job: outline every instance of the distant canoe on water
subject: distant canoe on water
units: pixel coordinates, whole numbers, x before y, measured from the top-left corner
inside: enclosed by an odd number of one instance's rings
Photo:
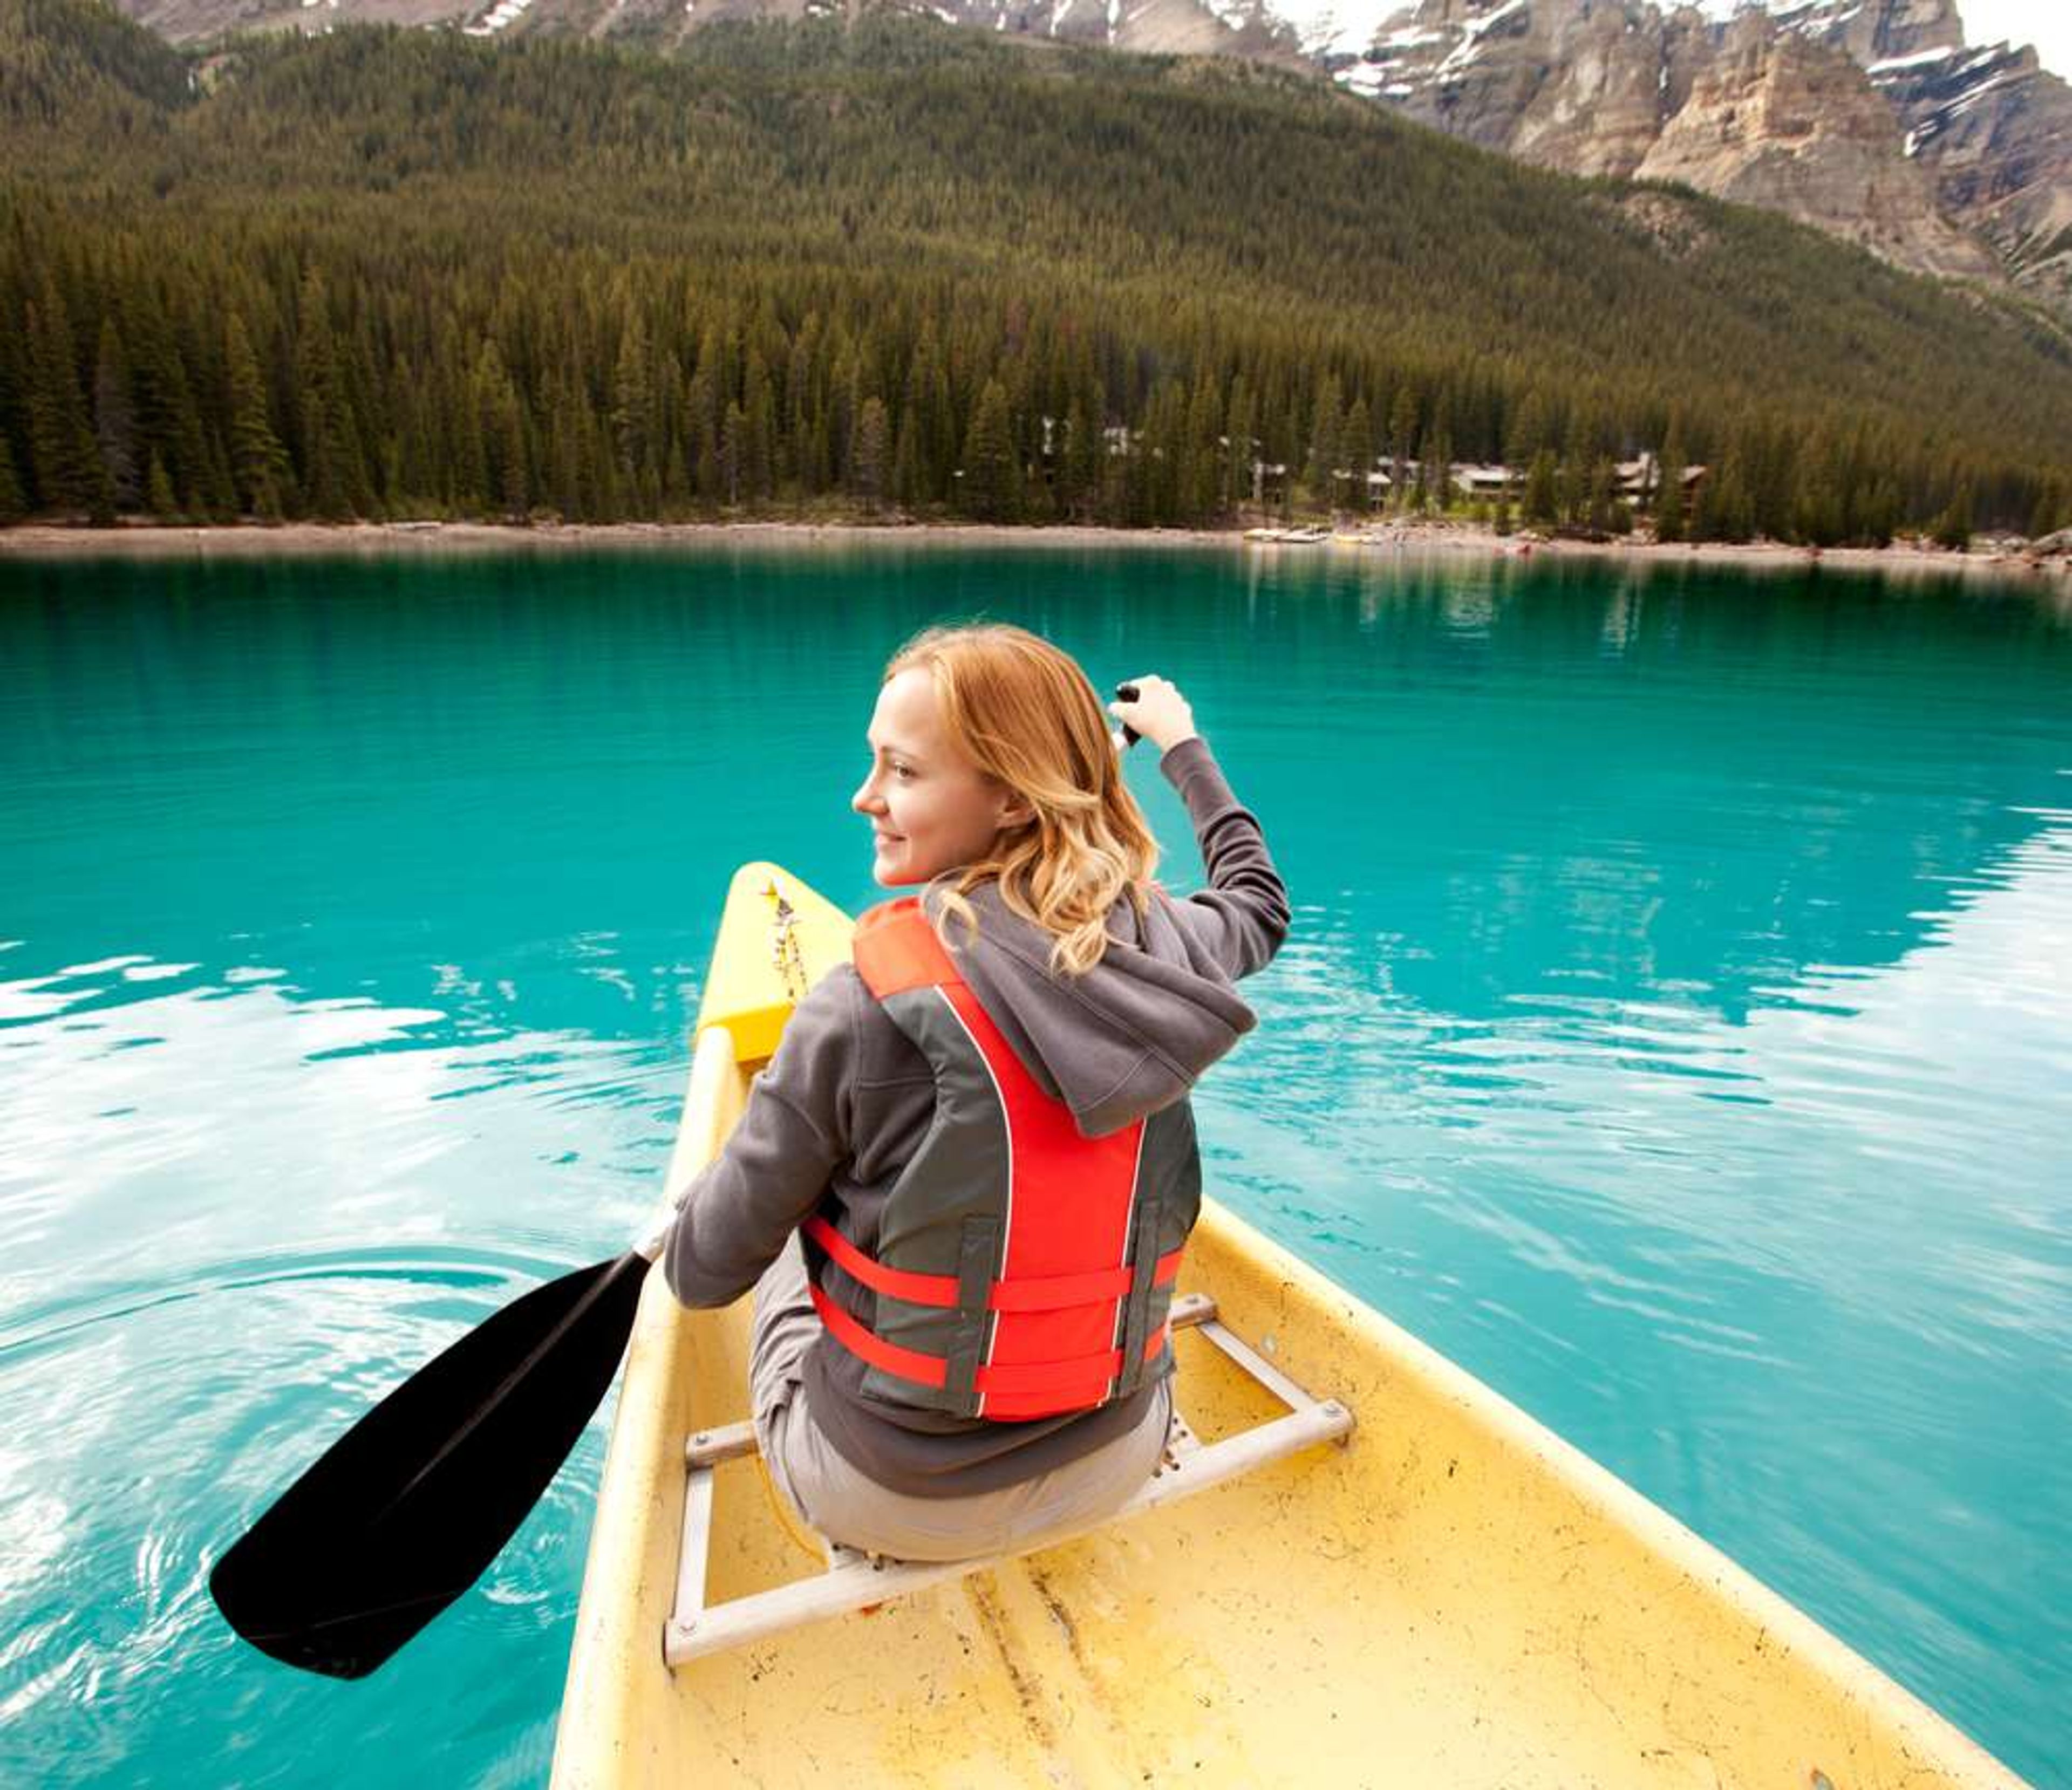
[[[646,1286],[604,1471],[554,1757],[557,1790],[653,1785],[1309,1785],[1444,1787],[1765,1785],[1799,1790],[2019,1785],[2008,1769],[1812,1620],[1594,1462],[1212,1201],[1190,1242],[1180,1287],[1207,1320],[1177,1332],[1178,1428],[1162,1473],[1133,1513],[1030,1555],[927,1572],[824,1550],[791,1531],[745,1432],[748,1301],[717,1312],[680,1309],[658,1273]],[[671,1198],[719,1151],[797,998],[848,952],[850,919],[775,865],[750,864],[733,878],[700,1015],[689,1094],[667,1184]]]

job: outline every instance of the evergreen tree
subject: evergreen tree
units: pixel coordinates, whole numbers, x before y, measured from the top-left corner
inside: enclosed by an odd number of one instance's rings
[[[1020,485],[1005,389],[997,380],[988,380],[979,395],[965,438],[961,500],[967,512],[985,521],[1003,522],[1015,519],[1019,511]]]
[[[1659,542],[1677,543],[1685,537],[1687,515],[1684,475],[1688,455],[1679,427],[1672,421],[1656,468],[1655,536]]]
[[[283,511],[282,492],[287,470],[286,454],[270,422],[263,378],[240,314],[233,308],[226,322],[225,361],[230,388],[232,460],[238,503],[245,511],[268,520],[278,520]]]
[[[1453,449],[1449,431],[1442,425],[1435,425],[1428,431],[1420,478],[1425,507],[1436,508],[1443,515],[1451,504],[1453,493],[1452,471]]]
[[[1874,477],[1864,499],[1860,513],[1860,538],[1864,544],[1877,548],[1890,545],[1901,520],[1901,498],[1897,485],[1887,477]]]
[[[1753,500],[1746,479],[1745,457],[1738,444],[1731,442],[1721,457],[1717,490],[1719,511],[1725,540],[1744,544],[1756,537],[1757,528]]]
[[[1399,512],[1407,511],[1414,502],[1408,466],[1416,453],[1420,407],[1417,392],[1407,381],[1398,386],[1392,398],[1388,429],[1389,470],[1393,506]]]
[[[1802,454],[1798,461],[1798,490],[1792,506],[1791,534],[1800,544],[1823,548],[1836,545],[1846,537],[1843,495],[1836,480],[1835,470],[1824,454],[1816,450]]]
[[[1751,421],[1737,432],[1740,444],[1739,469],[1745,494],[1746,534],[1781,540],[1790,537],[1805,521],[1814,534],[1829,540],[1840,538],[1840,511],[1822,465],[1823,454],[1813,444],[1794,438],[1794,433]],[[1800,505],[1810,490],[1815,508],[1802,515]]]
[[[1120,520],[1125,456],[1111,429],[1124,426],[1116,421],[1117,408],[1110,404],[1108,374],[1094,372],[1091,361],[1075,383],[1073,407],[1084,414],[1085,430],[1075,438],[1071,452],[1081,517],[1088,523],[1112,523]]]
[[[94,392],[94,432],[108,488],[107,493],[113,511],[129,513],[137,509],[142,500],[142,475],[137,457],[137,434],[127,361],[112,314],[103,318],[97,351]]]
[[[672,434],[669,437],[669,448],[663,480],[664,511],[671,520],[681,519],[691,495],[691,476],[689,470],[684,445],[680,435]]]
[[[1260,501],[1253,439],[1257,421],[1252,391],[1242,371],[1234,376],[1225,423],[1226,449],[1221,506],[1227,513]]]
[[[2063,487],[2048,479],[2041,483],[2027,528],[2028,537],[2033,540],[2044,539],[2066,525],[2067,502]]]
[[[750,476],[748,419],[739,402],[730,402],[726,408],[718,450],[720,494],[723,503],[730,508],[740,507]]]
[[[47,272],[39,297],[27,310],[31,349],[29,396],[29,431],[35,485],[44,506],[72,511],[96,510],[102,501],[106,482],[79,386],[72,329],[64,303]]]
[[[340,393],[337,414],[345,497],[351,515],[377,519],[384,513],[369,469],[380,464],[380,444],[385,432],[383,415],[387,406],[372,367],[373,343],[361,319],[354,318],[342,339],[339,359]],[[225,506],[235,500],[227,491],[220,499]]]
[[[1614,533],[1623,505],[1618,494],[1617,465],[1608,457],[1600,457],[1591,470],[1586,520],[1589,529],[1597,535]]]
[[[450,418],[446,431],[449,440],[451,502],[463,514],[479,517],[491,510],[491,471],[483,428],[483,411],[478,363],[454,381],[454,392],[441,399],[441,413]],[[333,441],[343,441],[343,429],[334,434]]]
[[[1089,519],[1100,513],[1108,462],[1104,429],[1105,406],[1104,388],[1095,381],[1088,395],[1075,396],[1068,421],[1067,452],[1076,515]]]
[[[1553,527],[1558,519],[1560,499],[1556,458],[1552,448],[1543,447],[1534,454],[1527,474],[1523,503],[1523,519],[1531,525],[1544,528]]]
[[[790,340],[780,418],[776,475],[780,486],[788,478],[809,491],[824,488],[824,469],[816,463],[822,407],[816,388],[816,367],[821,323],[818,311],[810,312]]]
[[[1581,528],[1587,524],[1590,488],[1591,457],[1587,435],[1580,413],[1572,411],[1564,445],[1558,462],[1556,478],[1556,507],[1560,526]]]
[[[1343,503],[1358,513],[1365,513],[1369,502],[1368,476],[1373,467],[1372,427],[1369,409],[1363,396],[1356,399],[1346,411],[1335,458],[1347,475]]]
[[[854,438],[849,453],[851,493],[874,514],[880,509],[885,499],[890,469],[887,410],[882,400],[874,396],[865,401],[857,419]]]
[[[485,460],[484,495],[507,519],[524,519],[529,508],[530,488],[526,438],[517,392],[494,340],[485,340],[475,368],[475,401]],[[656,479],[653,468],[644,466],[628,475],[644,484],[645,513],[653,513]]]
[[[893,487],[898,504],[911,515],[918,509],[923,499],[923,479],[919,435],[910,410],[902,411],[895,435],[893,464]]]
[[[1960,552],[1967,552],[1974,528],[1973,494],[1969,482],[1960,483],[1947,506],[1934,521],[1932,537],[1937,545]]]
[[[585,513],[582,487],[579,401],[565,378],[557,378],[550,386],[547,405],[545,490],[559,517],[565,521],[579,520]]]
[[[586,510],[591,520],[619,519],[629,513],[629,500],[606,418],[593,409],[585,413],[583,459]]]
[[[1699,485],[1689,523],[1688,538],[1694,542],[1745,542],[1752,536],[1753,518],[1741,472],[1739,448],[1730,442],[1708,467]]]
[[[304,503],[309,513],[323,520],[343,520],[351,515],[347,491],[345,429],[342,392],[324,282],[314,265],[303,277],[298,307],[298,334],[295,358],[295,387],[299,404],[298,445]],[[479,502],[482,480],[475,466],[470,464],[458,474],[458,497],[470,504]],[[472,431],[476,452],[469,458],[479,460],[479,435]]]
[[[774,494],[777,451],[775,396],[767,363],[760,349],[751,349],[747,357],[744,380],[742,482],[751,506],[759,506]]]
[[[1185,526],[1199,528],[1215,523],[1222,513],[1221,490],[1222,450],[1217,437],[1223,406],[1217,386],[1204,371],[1198,374],[1188,400],[1178,478],[1178,493],[1176,520]]]
[[[157,454],[177,494],[191,491],[199,501],[207,474],[207,453],[199,409],[169,311],[157,281],[149,279],[125,283],[121,292],[121,336],[132,392],[138,458],[145,465]],[[146,502],[150,505],[147,478]]]
[[[1696,487],[1684,536],[1693,544],[1703,544],[1725,539],[1721,531],[1720,505],[1717,500],[1719,468],[1714,465],[1703,467]]]
[[[1338,380],[1334,374],[1326,374],[1318,389],[1303,482],[1314,503],[1329,507],[1335,505],[1334,467],[1343,433],[1343,417]]]
[[[874,386],[868,392],[863,388],[861,367],[852,347],[839,337],[835,362],[830,375],[829,402],[826,417],[831,447],[837,457],[829,470],[830,485],[846,489],[853,488],[853,470],[851,462],[862,408],[868,397],[878,394]],[[888,470],[890,446],[889,410],[886,417],[886,450]]]
[[[614,368],[611,424],[620,468],[633,489],[644,491],[656,468],[656,452],[660,432],[657,398],[647,333],[638,305],[630,306],[619,335]]]
[[[935,318],[932,310],[924,315],[909,371],[901,425],[911,426],[911,495],[902,491],[901,500],[911,507],[942,500],[956,460],[948,378],[936,331]]]
[[[183,516],[171,479],[161,454],[154,449],[150,456],[146,484],[146,507],[154,519],[162,522],[178,522]]]
[[[4,434],[0,434],[0,526],[20,521],[27,513],[27,499],[16,469],[12,450]]]
[[[1135,445],[1132,458],[1140,487],[1133,514],[1136,525],[1170,526],[1182,522],[1182,485],[1188,400],[1178,377],[1169,374],[1158,381],[1146,412],[1141,440]]]
[[[717,354],[709,330],[687,390],[684,418],[692,486],[701,503],[710,503],[718,500],[721,485],[718,447],[720,413],[716,403],[717,384],[713,360]]]
[[[1501,458],[1513,466],[1527,465],[1542,448],[1553,448],[1560,439],[1552,401],[1541,387],[1535,384],[1511,409]]]

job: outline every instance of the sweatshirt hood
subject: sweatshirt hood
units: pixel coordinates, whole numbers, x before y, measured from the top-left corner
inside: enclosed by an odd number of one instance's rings
[[[1054,975],[1048,967],[1053,936],[1004,905],[996,884],[989,881],[967,897],[980,922],[977,938],[953,915],[940,926],[960,972],[1019,1059],[1045,1093],[1065,1101],[1083,1136],[1096,1137],[1112,1132],[1182,1098],[1204,1070],[1229,1051],[1257,1020],[1220,964],[1196,943],[1162,888],[1156,888],[1143,922],[1127,899],[1117,903],[1108,921],[1110,942],[1100,963],[1079,978]],[[930,885],[922,894],[923,911],[940,922],[942,885]]]

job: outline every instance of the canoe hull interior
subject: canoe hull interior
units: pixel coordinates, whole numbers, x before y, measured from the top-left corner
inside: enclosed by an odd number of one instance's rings
[[[689,1784],[1108,1784],[1586,1785],[2012,1785],[2020,1782],[1939,1717],[1627,1486],[1455,1366],[1211,1201],[1190,1246],[1181,1287],[1212,1293],[1225,1324],[1310,1392],[1351,1405],[1353,1435],[1083,1538],[885,1605],[668,1669],[662,1637],[674,1595],[688,1435],[745,1416],[748,1306],[699,1313],[677,1308],[657,1271],[645,1289],[608,1451],[554,1759],[557,1790]],[[821,1570],[779,1521],[761,1465],[750,1456],[717,1468],[707,1595],[716,1603]],[[750,1078],[724,1028],[701,1030],[671,1186],[680,1186],[717,1149],[744,1105]],[[1178,1340],[1178,1402],[1204,1442],[1273,1414],[1273,1403],[1197,1335]]]

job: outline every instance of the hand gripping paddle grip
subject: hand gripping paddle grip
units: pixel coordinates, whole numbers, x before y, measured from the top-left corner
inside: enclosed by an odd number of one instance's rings
[[[1140,688],[1134,684],[1124,683],[1116,686],[1114,693],[1116,700],[1125,702],[1134,702],[1140,699]],[[1125,750],[1141,737],[1137,731],[1124,723],[1122,729]]]

